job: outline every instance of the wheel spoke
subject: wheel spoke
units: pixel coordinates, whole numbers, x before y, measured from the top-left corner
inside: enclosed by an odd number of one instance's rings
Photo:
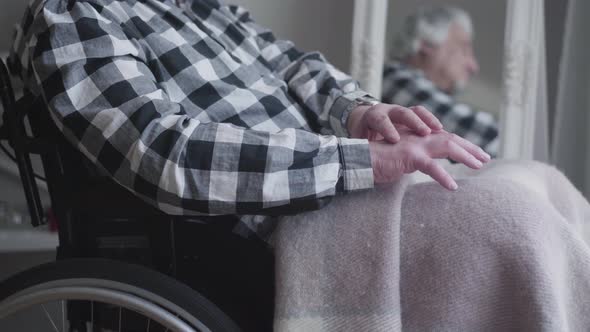
[[[42,304],[41,306],[43,310],[44,311],[46,316],[49,320],[53,327],[56,332],[60,332],[59,331],[55,323],[51,317],[51,316],[47,310],[46,309],[44,305]]]
[[[62,331],[64,332],[66,331],[65,326],[65,302],[63,299],[61,302],[62,318]]]
[[[90,328],[91,332],[94,332],[94,306],[93,308],[94,301],[91,301],[91,323]]]

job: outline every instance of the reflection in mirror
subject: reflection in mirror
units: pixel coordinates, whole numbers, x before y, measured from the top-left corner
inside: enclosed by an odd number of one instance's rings
[[[382,101],[405,106],[423,105],[440,118],[446,129],[468,139],[483,148],[493,156],[497,156],[499,147],[498,126],[498,119],[502,95],[502,60],[506,1],[500,1],[475,3],[464,0],[452,0],[447,2],[398,0],[389,3],[386,54],[383,76]]]

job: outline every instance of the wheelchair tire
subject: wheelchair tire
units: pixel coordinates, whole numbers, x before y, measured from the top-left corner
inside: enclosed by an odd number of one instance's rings
[[[119,300],[114,303],[124,309],[135,311],[151,319],[145,312],[161,312],[163,321],[165,316],[186,323],[183,327],[172,328],[184,331],[240,331],[235,323],[212,303],[193,289],[168,276],[145,267],[106,259],[71,259],[39,265],[11,277],[0,284],[0,319],[28,306],[41,305],[43,300],[60,301],[95,301],[94,295],[88,296],[83,294],[110,294]],[[78,292],[85,289],[91,293]],[[59,291],[63,298],[57,298]],[[125,307],[123,303],[132,303]]]

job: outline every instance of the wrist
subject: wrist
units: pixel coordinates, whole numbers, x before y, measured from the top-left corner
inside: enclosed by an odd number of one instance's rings
[[[347,129],[351,137],[358,138],[359,125],[364,114],[380,102],[376,101],[372,101],[368,102],[362,101],[352,110],[348,118],[347,123]]]
[[[359,96],[351,100],[351,101],[348,107],[348,112],[343,116],[341,120],[343,126],[348,133],[348,137],[356,137],[351,130],[352,129],[354,130],[355,125],[365,112],[371,107],[375,105],[381,103],[376,99],[367,94],[363,96]],[[353,117],[353,113],[355,114]]]
[[[358,106],[352,110],[348,118],[347,125],[347,129],[350,135],[350,137],[354,138],[358,136],[358,126],[363,116],[372,106],[366,105],[360,105],[362,106]]]

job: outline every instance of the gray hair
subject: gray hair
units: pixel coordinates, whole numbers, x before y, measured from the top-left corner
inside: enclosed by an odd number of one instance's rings
[[[421,42],[424,41],[435,45],[439,45],[447,39],[450,27],[453,23],[457,23],[472,37],[473,31],[471,19],[468,13],[462,9],[450,6],[436,6],[434,7],[425,7],[421,8],[416,12],[405,19],[400,30],[396,35],[390,53],[392,59],[402,59],[408,56],[415,55],[419,50]]]

